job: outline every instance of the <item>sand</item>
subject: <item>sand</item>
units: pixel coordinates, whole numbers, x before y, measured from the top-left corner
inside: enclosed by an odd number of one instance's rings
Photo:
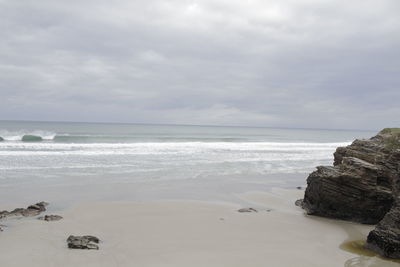
[[[253,192],[237,196],[248,206],[238,204],[192,201],[166,201],[135,203],[84,203],[59,212],[65,219],[55,222],[46,222],[30,218],[0,222],[8,226],[0,235],[0,266],[10,267],[15,266],[108,266],[134,266],[145,267],[150,266],[197,267],[234,267],[257,266],[287,267],[294,266],[303,267],[372,266],[398,266],[398,264],[382,260],[376,257],[359,256],[340,249],[340,245],[347,240],[365,239],[368,232],[373,227],[346,222],[306,216],[302,210],[293,204],[296,199],[301,198],[304,193],[300,190],[291,190],[275,189],[270,193]],[[100,250],[72,250],[67,248],[66,239],[70,234],[79,235],[95,235],[101,239]],[[256,213],[240,213],[236,211],[243,207],[254,207],[260,211]]]

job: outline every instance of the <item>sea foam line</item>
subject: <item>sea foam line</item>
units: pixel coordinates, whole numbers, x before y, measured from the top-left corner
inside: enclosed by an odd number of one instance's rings
[[[129,148],[144,148],[167,149],[176,148],[180,149],[189,148],[200,148],[223,149],[246,150],[284,149],[284,150],[288,149],[292,150],[299,149],[326,149],[335,148],[341,146],[346,146],[350,144],[350,142],[322,143],[295,143],[273,142],[202,142],[148,142],[126,143],[32,143],[6,142],[0,143],[0,149],[63,149],[67,150],[83,148],[81,149],[99,148],[110,149],[114,148],[118,149]]]

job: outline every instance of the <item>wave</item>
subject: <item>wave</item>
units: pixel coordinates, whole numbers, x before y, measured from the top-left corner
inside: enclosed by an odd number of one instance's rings
[[[14,141],[31,142],[50,141],[55,139],[56,135],[57,134],[53,132],[36,130],[37,131],[0,131],[0,141]]]
[[[64,143],[42,142],[2,142],[0,145],[0,155],[97,155],[158,155],[162,154],[167,155],[188,155],[217,153],[237,153],[250,154],[259,153],[263,154],[267,153],[271,155],[276,153],[281,154],[304,154],[315,155],[319,153],[330,155],[339,146],[345,146],[350,143],[293,143],[271,142],[169,142],[111,143]]]

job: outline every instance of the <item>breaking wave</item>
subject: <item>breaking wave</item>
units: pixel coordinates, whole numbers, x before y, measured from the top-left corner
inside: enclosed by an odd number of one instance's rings
[[[38,131],[14,131],[16,132],[8,131],[0,131],[0,141],[13,141],[32,142],[49,141],[54,139],[56,137],[56,133],[52,132],[45,131],[41,131],[37,130]]]

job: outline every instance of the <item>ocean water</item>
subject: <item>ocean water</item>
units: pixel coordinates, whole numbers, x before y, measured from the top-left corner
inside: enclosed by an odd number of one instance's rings
[[[25,190],[37,191],[44,188],[58,188],[75,186],[75,190],[90,187],[92,195],[101,194],[118,198],[118,195],[130,195],[132,191],[138,200],[144,196],[165,195],[179,197],[184,197],[200,195],[199,191],[211,192],[215,195],[247,190],[265,189],[278,186],[285,187],[293,187],[305,184],[305,177],[319,165],[332,164],[334,150],[339,146],[346,146],[356,138],[369,138],[376,133],[365,131],[287,129],[236,127],[149,125],[91,123],[23,122],[0,121],[0,194],[9,197]],[[116,189],[115,195],[110,188],[116,185],[131,189],[124,193]]]

